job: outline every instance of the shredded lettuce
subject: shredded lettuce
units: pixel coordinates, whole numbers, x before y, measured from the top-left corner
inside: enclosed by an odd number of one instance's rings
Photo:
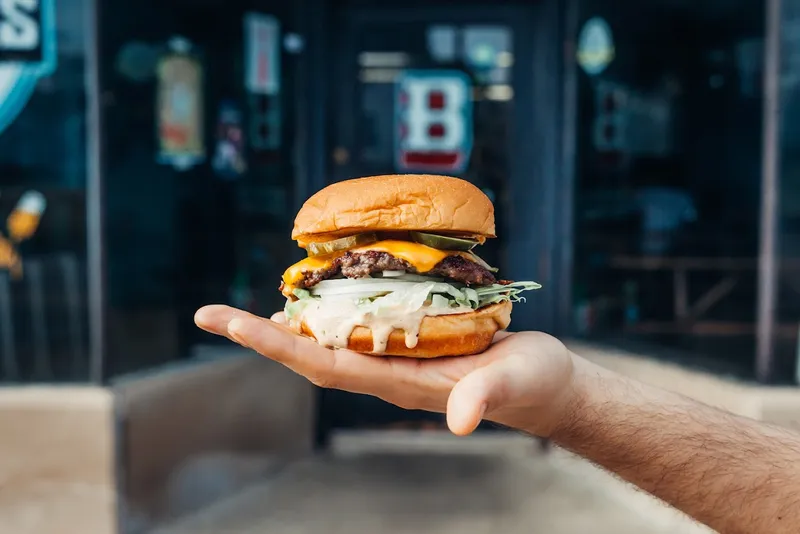
[[[431,307],[436,308],[446,308],[450,307],[450,300],[443,296],[438,294],[431,295]]]
[[[533,282],[525,281],[527,282],[516,282],[506,285],[495,284],[490,286],[477,287],[475,291],[478,295],[481,301],[491,302],[493,303],[505,300],[509,300],[513,302],[525,302],[525,298],[518,295],[525,291],[536,290],[542,287],[540,284]]]
[[[295,288],[292,293],[296,297],[301,300],[311,298],[311,294],[308,290],[299,288]]]
[[[377,284],[374,278],[348,281],[330,280],[324,291],[296,289],[292,292],[298,300],[286,303],[285,311],[289,319],[301,315],[305,307],[317,299],[326,298],[352,298],[361,311],[379,316],[390,313],[415,311],[426,305],[436,308],[469,309],[478,309],[485,306],[506,301],[521,302],[525,300],[520,293],[541,288],[539,284],[532,282],[517,282],[507,285],[494,284],[490,286],[472,287],[458,286],[442,282],[427,281],[423,282],[409,280],[396,282],[389,286],[386,282]],[[342,282],[337,285],[329,282]]]
[[[297,316],[302,314],[303,310],[311,303],[313,298],[308,290],[296,288],[292,293],[299,300],[293,301],[287,300],[287,302],[284,309],[287,319],[292,319]]]

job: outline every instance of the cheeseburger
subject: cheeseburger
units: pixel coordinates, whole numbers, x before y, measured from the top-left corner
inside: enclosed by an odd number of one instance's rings
[[[350,180],[330,185],[307,200],[295,218],[292,237],[309,255],[285,271],[280,290],[288,299],[284,310],[291,328],[327,347],[344,348],[364,353],[421,358],[468,355],[485,351],[497,331],[509,327],[512,303],[523,299],[518,294],[541,287],[533,282],[511,282],[497,278],[496,271],[473,252],[476,247],[495,236],[494,208],[490,200],[477,187],[461,179],[429,175],[388,175]]]

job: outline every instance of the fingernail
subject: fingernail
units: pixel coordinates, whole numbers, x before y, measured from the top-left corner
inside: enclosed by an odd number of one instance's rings
[[[238,343],[246,348],[250,348],[244,341],[240,333],[242,329],[243,325],[243,321],[239,318],[234,318],[229,322],[228,327],[228,332],[231,337]]]

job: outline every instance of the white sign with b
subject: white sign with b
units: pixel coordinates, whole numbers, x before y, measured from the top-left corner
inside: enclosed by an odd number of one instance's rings
[[[471,85],[466,75],[458,71],[408,71],[398,80],[396,99],[396,159],[399,170],[429,170],[461,172],[467,164],[473,143]]]

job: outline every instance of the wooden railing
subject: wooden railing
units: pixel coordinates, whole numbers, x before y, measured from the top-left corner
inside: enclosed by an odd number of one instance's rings
[[[683,334],[703,336],[724,336],[747,335],[755,333],[755,323],[703,320],[709,310],[730,295],[745,274],[750,273],[754,276],[758,266],[757,258],[749,258],[612,256],[609,261],[609,267],[613,269],[635,271],[663,271],[672,272],[673,280],[673,307],[674,319],[670,321],[643,321],[626,326],[630,331],[655,334]],[[689,296],[689,273],[702,271],[719,273],[721,279],[692,302]],[[776,325],[776,335],[789,338],[796,337],[799,327],[795,324]],[[800,260],[785,260],[780,266],[782,271],[800,271]]]

